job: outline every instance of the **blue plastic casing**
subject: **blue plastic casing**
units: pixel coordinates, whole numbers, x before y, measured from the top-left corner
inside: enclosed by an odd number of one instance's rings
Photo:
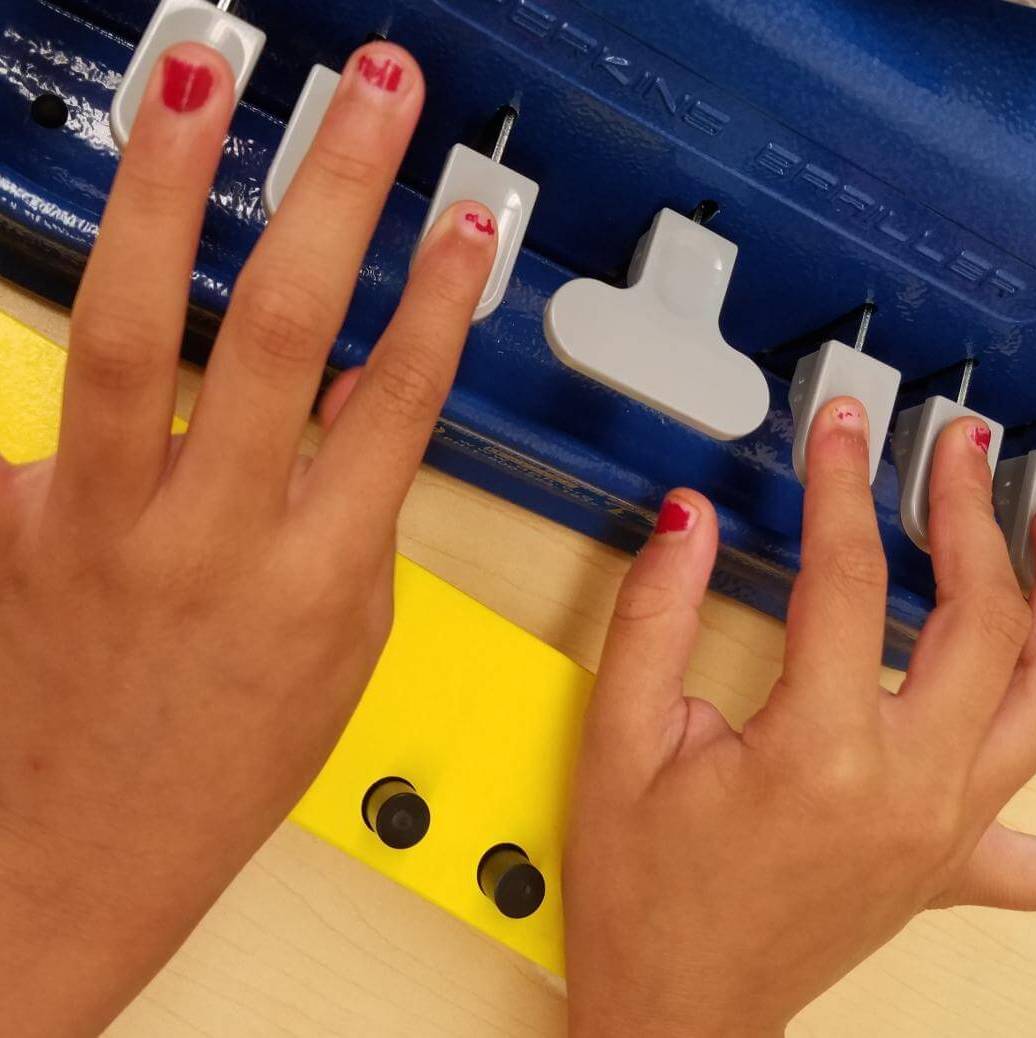
[[[1036,444],[1036,201],[1036,12],[995,0],[668,0],[638,5],[619,0],[293,0],[243,0],[235,13],[267,32],[268,43],[235,121],[215,187],[193,284],[194,326],[210,335],[238,270],[262,228],[261,185],[294,100],[313,62],[336,66],[374,30],[386,32],[419,58],[429,83],[427,109],[366,261],[355,302],[331,358],[338,367],[362,363],[399,296],[415,238],[447,151],[457,141],[473,142],[503,104],[521,111],[505,162],[541,184],[539,202],[505,302],[492,318],[473,329],[457,381],[428,454],[430,462],[594,536],[628,548],[639,543],[666,488],[682,483],[702,489],[718,504],[724,546],[714,586],[780,616],[798,559],[802,492],[792,470],[787,383],[797,359],[830,337],[852,338],[855,315],[866,300],[878,306],[867,350],[904,372],[903,408],[939,392],[952,396],[959,366],[969,355],[979,361],[968,404],[1008,426],[1007,458]],[[579,275],[620,281],[639,237],[663,205],[688,213],[704,198],[720,204],[711,227],[741,249],[721,323],[725,339],[758,359],[769,374],[773,408],[761,430],[742,442],[717,444],[560,366],[545,345],[541,323],[545,302],[566,279]],[[153,7],[146,0],[5,0],[0,16],[0,273],[66,301],[94,235],[118,158],[106,122],[112,94]],[[896,474],[886,454],[873,488],[890,565],[888,659],[901,663],[933,599],[930,563],[899,529]],[[71,114],[64,128],[46,129],[30,119],[31,101],[48,90],[62,96]]]

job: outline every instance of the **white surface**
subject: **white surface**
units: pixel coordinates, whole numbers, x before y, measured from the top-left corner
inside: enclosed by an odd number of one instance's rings
[[[265,34],[250,24],[228,13],[222,12],[205,0],[162,0],[144,31],[113,99],[110,115],[110,122],[113,138],[120,149],[125,148],[144,91],[155,63],[162,53],[175,44],[191,41],[208,45],[219,51],[227,59],[235,76],[235,93],[239,101],[265,43]]]
[[[721,336],[718,321],[737,253],[736,245],[672,210],[662,209],[639,245],[630,268],[627,289],[618,289],[592,279],[578,279],[565,284],[551,299],[544,317],[545,334],[554,353],[567,365],[718,440],[730,440],[750,434],[764,419],[769,407],[769,390],[763,373],[750,358],[730,347]]]
[[[789,392],[789,401],[795,425],[793,452],[794,470],[803,485],[806,479],[806,446],[810,429],[817,410],[827,402],[839,396],[851,396],[860,400],[866,408],[870,430],[870,482],[874,481],[887,436],[901,379],[899,371],[884,363],[835,340],[830,340],[818,351],[800,359],[794,374]]]

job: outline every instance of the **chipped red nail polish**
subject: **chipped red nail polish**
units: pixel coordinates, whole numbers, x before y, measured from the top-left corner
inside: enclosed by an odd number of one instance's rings
[[[474,224],[476,230],[489,235],[495,235],[495,230],[491,216],[487,217],[483,223],[478,213],[469,212],[465,216],[465,220]]]
[[[358,68],[361,74],[366,81],[379,88],[392,93],[397,91],[401,83],[403,70],[401,65],[389,58],[379,62],[365,54],[360,57]]]
[[[663,534],[685,532],[691,528],[698,517],[698,513],[691,508],[668,498],[663,504],[659,512],[655,527],[655,534]]]
[[[166,107],[179,113],[195,111],[203,106],[212,92],[214,77],[210,69],[203,65],[193,64],[171,56],[165,59],[163,67],[162,100]]]
[[[840,405],[835,405],[833,409],[833,413],[836,420],[843,424],[858,427],[862,426],[863,420],[863,413],[859,408],[850,406]]]
[[[988,453],[991,442],[991,431],[987,426],[981,425],[974,425],[969,430],[969,437],[976,446],[984,453]]]

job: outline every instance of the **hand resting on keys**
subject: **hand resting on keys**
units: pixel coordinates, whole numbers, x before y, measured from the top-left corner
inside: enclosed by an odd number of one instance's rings
[[[341,377],[323,402],[327,434],[315,458],[299,460],[299,442],[332,340],[341,326],[369,239],[422,107],[423,79],[411,56],[380,40],[352,55],[318,136],[236,284],[187,436],[170,439],[177,360],[202,216],[234,102],[229,69],[214,51],[184,43],[160,60],[141,104],[74,310],[59,452],[50,462],[0,469],[0,1015],[22,1037],[96,1035],[164,963],[314,778],[358,701],[390,630],[395,519],[444,399],[496,250],[491,214],[474,201],[450,207],[421,247],[399,308],[363,372]],[[933,479],[931,536],[940,597],[899,697],[878,688],[886,574],[868,487],[866,417],[847,399],[821,410],[810,440],[803,564],[789,618],[787,666],[766,708],[738,734],[705,702],[684,699],[682,682],[717,541],[716,516],[693,491],[675,490],[622,589],[589,717],[577,780],[565,879],[571,1031],[576,1036],[768,1035],[924,908],[966,902],[1022,907],[1036,905],[1036,853],[1030,840],[996,826],[997,811],[1036,767],[1036,678],[1030,620],[992,516],[981,428],[958,422],[941,439]]]
[[[667,497],[658,529],[633,565],[621,590],[586,724],[567,850],[565,893],[571,1038],[780,1036],[790,1018],[924,910],[960,904],[1036,909],[1036,839],[999,826],[996,814],[1036,769],[1036,636],[992,510],[987,427],[971,418],[949,425],[937,445],[931,487],[931,542],[939,595],[898,696],[878,686],[885,618],[886,567],[869,486],[867,417],[858,401],[840,397],[819,410],[808,444],[802,567],[790,602],[784,670],[764,708],[737,734],[707,701],[684,698],[683,683],[717,546],[716,515],[705,498],[681,489]]]
[[[425,87],[416,61],[400,48],[379,40],[353,55],[314,146],[238,278],[187,436],[170,440],[179,348],[202,218],[234,103],[230,70],[215,50],[180,44],[158,62],[139,110],[73,311],[59,450],[54,460],[23,467],[0,465],[0,1031],[22,1037],[96,1035],[164,962],[314,779],[358,701],[391,627],[395,520],[445,397],[497,247],[489,210],[474,202],[451,206],[423,243],[398,309],[361,376],[344,377],[328,398],[329,429],[315,459],[299,459],[300,439],[371,235],[422,108]]]

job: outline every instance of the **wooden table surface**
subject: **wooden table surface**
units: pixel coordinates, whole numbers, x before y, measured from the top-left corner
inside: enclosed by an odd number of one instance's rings
[[[564,983],[560,980],[287,822],[262,848],[171,962],[107,1032],[108,1038],[322,1038],[333,1035],[354,1038],[554,1038],[565,1034]],[[430,469],[421,470],[400,519],[400,551],[592,670],[596,667],[612,600],[628,561],[622,554]],[[956,909],[918,917],[899,937],[803,1013],[790,1028],[790,1035],[860,1038],[997,1036],[1007,1038],[1036,1034],[1036,918],[978,909]],[[783,625],[737,603],[711,594],[704,607],[701,641],[686,682],[688,689],[714,700],[736,724],[760,706],[780,669]],[[67,344],[67,314],[0,282],[0,307],[62,344]],[[1020,793],[1004,815],[1009,823],[1036,832],[1035,782]],[[197,371],[182,370],[178,412],[187,417],[200,383]],[[887,672],[890,688],[899,677]]]

